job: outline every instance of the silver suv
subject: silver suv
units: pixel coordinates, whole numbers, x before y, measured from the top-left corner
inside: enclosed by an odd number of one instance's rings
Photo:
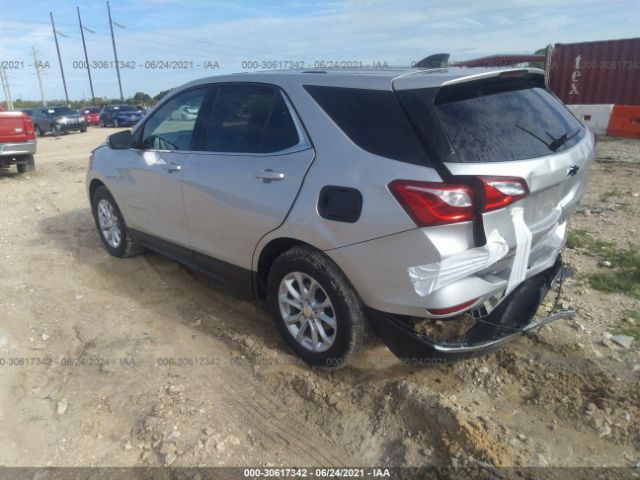
[[[198,80],[175,89],[131,130],[117,132],[92,153],[87,178],[87,189],[98,231],[107,251],[117,257],[128,257],[149,248],[205,273],[258,301],[265,301],[283,337],[292,350],[310,364],[338,366],[355,357],[373,328],[397,356],[408,361],[464,357],[493,349],[536,325],[533,314],[561,270],[560,252],[566,238],[566,222],[584,192],[590,163],[593,159],[595,139],[546,87],[542,70],[488,70],[451,68],[422,70],[295,71],[229,75]]]

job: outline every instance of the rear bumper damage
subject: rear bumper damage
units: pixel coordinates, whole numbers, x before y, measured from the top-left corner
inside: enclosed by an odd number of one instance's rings
[[[519,336],[557,320],[574,318],[574,311],[562,311],[540,319],[534,319],[534,315],[543,299],[556,282],[561,287],[562,260],[559,255],[554,266],[524,281],[507,296],[496,309],[486,316],[477,319],[477,325],[484,327],[479,329],[474,327],[461,338],[450,342],[436,342],[415,330],[405,317],[390,314],[369,308],[368,316],[375,329],[387,346],[403,363],[415,365],[441,363],[469,358],[494,351]]]

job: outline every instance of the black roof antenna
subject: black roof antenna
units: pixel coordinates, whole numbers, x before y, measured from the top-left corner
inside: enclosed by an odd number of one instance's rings
[[[449,53],[440,53],[428,56],[417,62],[414,66],[416,68],[448,68]]]

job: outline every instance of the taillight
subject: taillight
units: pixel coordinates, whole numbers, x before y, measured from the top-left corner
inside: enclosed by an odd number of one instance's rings
[[[389,189],[419,228],[423,227],[456,223],[473,220],[475,202],[481,201],[475,198],[471,187],[459,184],[455,185],[407,180],[394,180],[389,185]],[[483,186],[484,200],[480,208],[481,212],[487,212],[505,207],[528,195],[529,191],[526,183],[523,179],[514,177],[478,177]]]
[[[462,185],[450,185],[438,183],[404,180],[395,180],[389,184],[389,189],[416,224],[420,227],[448,224],[472,220],[473,214],[473,192],[469,187]]]
[[[528,195],[528,188],[526,183],[522,178],[504,177],[480,177],[484,187],[484,192],[485,200],[482,210],[486,212],[502,208]]]
[[[25,134],[30,135],[34,135],[34,130],[32,121],[30,117],[25,114],[26,115],[22,117],[23,123],[23,130]]]

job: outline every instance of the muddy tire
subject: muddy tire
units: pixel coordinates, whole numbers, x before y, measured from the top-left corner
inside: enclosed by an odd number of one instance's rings
[[[35,171],[35,160],[33,155],[28,155],[23,159],[27,162],[25,163],[15,165],[17,166],[18,173],[23,173]]]
[[[98,232],[105,248],[111,255],[121,258],[130,257],[141,253],[142,249],[136,241],[130,234],[127,229],[125,221],[115,201],[109,191],[105,186],[101,186],[95,192],[92,199],[92,211]]]
[[[366,342],[368,327],[362,302],[358,295],[344,274],[333,261],[320,252],[309,247],[301,246],[287,251],[275,260],[269,272],[267,282],[267,297],[269,308],[278,329],[291,350],[309,364],[334,368],[346,365],[360,352]]]

